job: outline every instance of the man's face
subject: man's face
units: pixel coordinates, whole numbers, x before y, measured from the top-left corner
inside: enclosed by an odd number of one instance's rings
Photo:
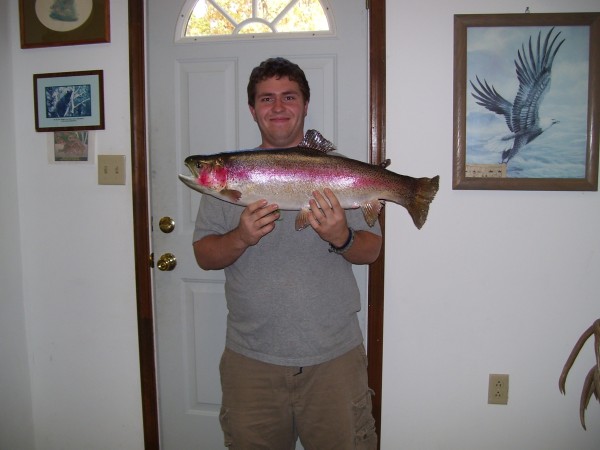
[[[295,146],[301,142],[304,134],[304,119],[307,113],[308,105],[302,95],[298,84],[287,77],[277,78],[273,77],[260,82],[256,85],[256,94],[254,106],[250,106],[250,111],[259,128],[262,138],[261,148],[286,148]]]

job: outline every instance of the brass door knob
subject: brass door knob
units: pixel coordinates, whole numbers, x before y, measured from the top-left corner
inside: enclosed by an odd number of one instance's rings
[[[162,232],[166,233],[170,233],[174,230],[175,226],[175,222],[171,217],[165,216],[166,217],[162,217],[159,221],[159,227]]]
[[[175,256],[171,253],[165,253],[158,259],[157,266],[159,270],[164,271],[172,271],[176,267],[177,263]]]

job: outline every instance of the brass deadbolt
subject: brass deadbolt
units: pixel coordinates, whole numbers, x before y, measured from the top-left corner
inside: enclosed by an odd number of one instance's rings
[[[165,216],[166,217],[162,217],[159,221],[159,227],[162,232],[167,233],[171,233],[175,228],[175,222],[171,217]]]

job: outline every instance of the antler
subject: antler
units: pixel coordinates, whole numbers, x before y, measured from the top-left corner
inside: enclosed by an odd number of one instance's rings
[[[559,389],[561,393],[565,394],[565,384],[568,373],[584,344],[588,338],[594,335],[594,348],[596,360],[596,365],[591,368],[585,379],[580,401],[580,420],[583,428],[586,429],[585,420],[585,411],[593,394],[600,402],[600,319],[598,319],[581,335],[571,352],[564,366],[559,379]]]

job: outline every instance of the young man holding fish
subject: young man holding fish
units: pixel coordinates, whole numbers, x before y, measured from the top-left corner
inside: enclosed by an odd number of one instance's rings
[[[194,251],[199,266],[205,270],[225,269],[225,290],[228,309],[226,348],[220,363],[223,398],[220,418],[227,446],[233,449],[293,449],[298,436],[306,450],[347,449],[375,450],[377,441],[371,409],[371,393],[367,384],[366,358],[357,317],[360,306],[360,297],[351,264],[368,264],[377,259],[381,246],[381,232],[378,224],[368,227],[360,209],[344,210],[332,189],[312,192],[306,219],[311,229],[296,231],[297,211],[280,210],[277,199],[254,201],[245,207],[226,202],[208,195],[202,197],[194,235]],[[248,86],[248,100],[250,111],[261,132],[261,149],[293,149],[304,139],[304,120],[308,110],[310,91],[303,71],[296,65],[282,58],[271,58],[253,69]]]

